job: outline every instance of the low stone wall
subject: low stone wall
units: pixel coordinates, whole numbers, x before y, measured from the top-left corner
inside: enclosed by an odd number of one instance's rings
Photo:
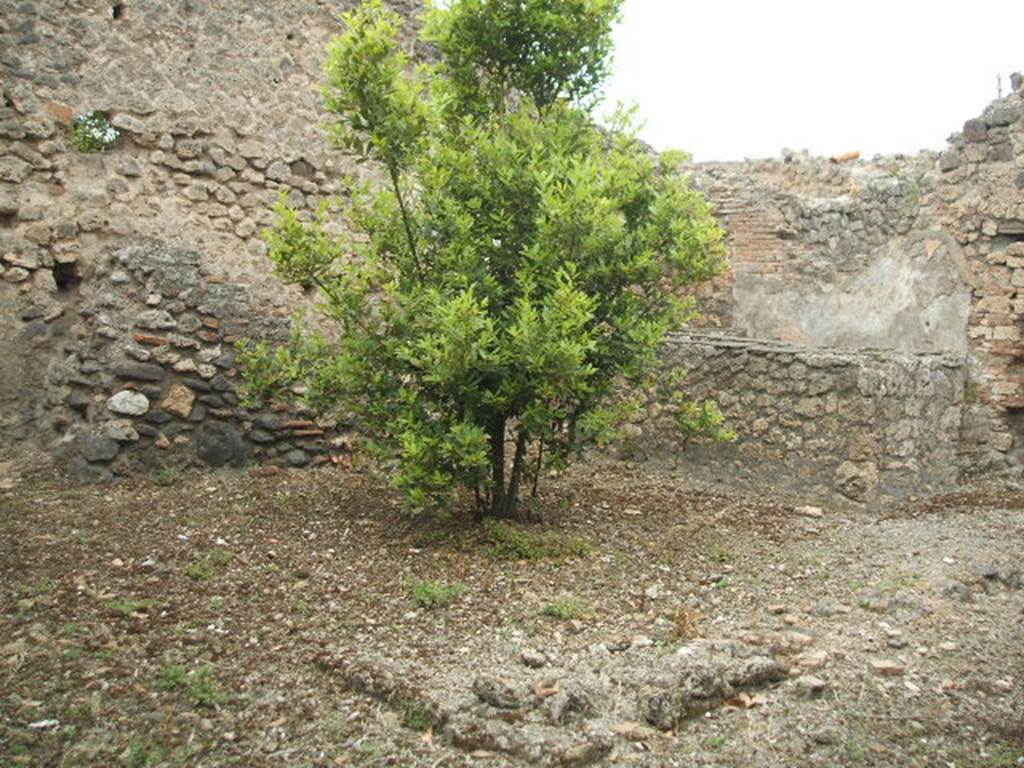
[[[653,400],[633,439],[636,445],[656,446],[662,455],[669,454],[683,468],[712,481],[738,482],[823,499],[839,497],[853,502],[873,502],[947,490],[958,481],[967,376],[966,361],[953,355],[916,355],[896,352],[838,351],[719,336],[682,335],[673,337],[665,352],[667,368],[686,370],[688,397],[716,399],[738,437],[734,444],[691,444],[684,452],[675,436],[671,409]]]
[[[204,272],[198,254],[150,244],[136,244],[113,250],[98,268],[98,279],[81,289],[72,313],[39,316],[35,304],[24,303],[24,338],[50,349],[57,335],[63,358],[49,367],[46,384],[35,397],[37,409],[56,415],[54,426],[66,436],[57,452],[68,464],[72,478],[83,481],[103,480],[135,470],[198,463],[214,466],[244,466],[251,462],[303,466],[324,462],[347,449],[348,439],[330,423],[316,423],[306,414],[278,404],[262,411],[251,411],[240,404],[234,342],[243,337],[280,340],[289,334],[289,322],[259,313],[245,284],[212,281]]]

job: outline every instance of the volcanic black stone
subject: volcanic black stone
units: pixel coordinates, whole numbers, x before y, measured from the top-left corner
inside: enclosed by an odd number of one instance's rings
[[[81,454],[83,458],[89,462],[103,462],[113,460],[117,455],[119,451],[119,445],[116,440],[96,435],[88,435],[82,440],[81,447]]]
[[[299,467],[306,466],[309,462],[309,456],[304,450],[295,449],[287,453],[285,457],[291,466]]]
[[[114,371],[120,378],[143,381],[157,382],[162,380],[165,374],[165,370],[161,366],[152,364],[133,362],[125,362],[115,367]]]
[[[107,482],[113,480],[113,475],[106,466],[90,464],[84,457],[79,456],[70,465],[68,471],[69,476],[74,482],[83,483],[94,483]]]
[[[87,410],[92,401],[88,394],[80,390],[73,390],[65,399],[65,404],[72,409],[78,411],[83,411]]]
[[[193,430],[193,425],[179,422],[175,422],[166,426],[163,430],[164,435],[169,438],[172,438],[178,435]]]
[[[143,417],[146,422],[155,425],[162,425],[172,421],[173,417],[164,411],[158,410],[151,410]]]
[[[236,354],[234,351],[230,351],[213,360],[212,362],[214,366],[224,369],[229,369],[235,364]]]
[[[249,449],[238,430],[231,425],[223,422],[207,422],[200,431],[196,444],[196,452],[199,458],[211,466],[223,466],[228,464],[243,465],[248,456]]]
[[[251,441],[262,444],[270,443],[274,441],[274,437],[267,431],[256,428],[248,436]]]
[[[209,384],[201,379],[193,378],[185,378],[183,381],[184,385],[197,392],[204,393],[210,393],[212,390]]]
[[[281,422],[281,418],[275,414],[258,414],[254,419],[254,423],[258,426],[266,430],[273,431],[279,429]]]

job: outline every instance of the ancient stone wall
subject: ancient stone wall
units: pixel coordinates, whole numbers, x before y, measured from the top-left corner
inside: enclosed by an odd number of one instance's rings
[[[951,489],[959,479],[967,367],[962,356],[946,354],[913,354],[904,352],[831,350],[716,335],[684,335],[673,337],[666,351],[666,367],[686,371],[685,392],[692,399],[714,398],[738,435],[734,444],[695,442],[683,447],[674,429],[673,407],[653,399],[625,447],[625,451],[651,451],[654,456],[667,457],[705,479],[765,486],[819,500],[833,498],[870,503]]]
[[[307,297],[272,277],[261,235],[279,193],[287,189],[293,204],[311,211],[338,192],[341,173],[362,176],[366,171],[329,153],[322,133],[319,86],[326,43],[340,29],[337,14],[354,3],[237,3],[221,0],[199,3],[156,0],[0,3],[0,312],[0,442],[60,457],[81,477],[103,477],[139,463],[154,465],[197,458],[217,465],[266,456],[298,465],[327,455],[315,424],[282,433],[276,426],[306,419],[251,414],[237,405],[231,343],[242,335],[281,337],[291,314]],[[72,117],[94,110],[104,114],[121,135],[111,150],[94,155],[75,151],[70,142]],[[144,412],[128,424],[118,402]],[[416,2],[391,3],[409,16]]]
[[[0,2],[0,446],[57,458],[79,478],[95,478],[173,462],[305,464],[326,461],[345,444],[344,432],[295,412],[251,412],[239,403],[232,342],[243,335],[277,340],[287,332],[290,313],[312,298],[272,277],[260,233],[281,190],[310,212],[341,191],[340,176],[373,173],[330,152],[323,137],[319,87],[326,42],[340,29],[336,15],[353,1],[293,3],[162,0]],[[742,439],[734,445],[688,450],[683,458],[706,469],[866,500],[947,486],[959,472],[1016,463],[1024,403],[1024,362],[1018,317],[1024,309],[1024,122],[1019,78],[1013,93],[964,126],[945,152],[838,164],[793,153],[777,160],[695,165],[689,172],[715,202],[729,234],[733,270],[703,290],[706,330],[748,340],[679,339],[666,353],[671,365],[690,367],[693,392],[717,394]],[[77,152],[69,142],[73,116],[92,111],[103,112],[121,134],[114,148],[100,155]],[[394,0],[388,4],[412,18],[417,0]]]
[[[691,169],[695,182],[712,198],[729,233],[731,271],[700,291],[706,309],[705,326],[732,335],[844,350],[892,350],[918,354],[945,353],[963,357],[968,374],[959,466],[968,472],[1018,464],[1024,389],[1020,324],[1024,283],[1024,96],[1018,76],[1012,93],[994,103],[950,138],[948,151],[841,163],[790,152],[778,160],[698,164]]]

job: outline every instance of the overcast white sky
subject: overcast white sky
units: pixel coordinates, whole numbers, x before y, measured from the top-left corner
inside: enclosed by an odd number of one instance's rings
[[[866,156],[942,148],[946,138],[997,96],[997,75],[1002,73],[1004,94],[1009,91],[1009,73],[1024,70],[1024,0],[860,0],[851,3],[832,0],[625,0],[623,23],[617,31],[614,73],[605,91],[611,101],[636,102],[646,126],[640,135],[657,148],[685,149],[699,160],[775,157],[784,146],[825,156],[860,149]]]

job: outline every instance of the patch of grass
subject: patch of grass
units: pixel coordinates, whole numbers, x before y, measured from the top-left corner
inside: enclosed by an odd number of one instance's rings
[[[384,746],[374,742],[366,742],[359,743],[357,748],[359,764],[364,765],[372,764],[377,762],[387,755],[387,751]]]
[[[973,766],[976,768],[1016,768],[1024,763],[1024,745],[1016,746],[1003,742],[997,742],[987,750],[988,754]]]
[[[162,748],[140,739],[135,738],[123,756],[126,765],[130,768],[148,768],[159,765],[166,761],[166,754]]]
[[[711,545],[709,548],[709,554],[714,561],[720,564],[726,564],[732,561],[734,557],[733,553],[727,548],[722,545],[716,543]]]
[[[76,636],[80,631],[80,626],[74,622],[66,622],[61,626],[60,633],[63,637],[72,638]]]
[[[629,561],[627,553],[619,548],[615,548],[612,553],[611,558],[611,569],[613,573],[618,574],[622,573],[628,565]]]
[[[490,545],[489,554],[496,559],[521,560],[533,561],[549,559],[558,560],[587,556],[594,551],[594,546],[584,539],[553,531],[533,531],[523,526],[504,521],[486,520],[483,525],[486,539]]]
[[[344,715],[338,712],[332,712],[324,717],[322,724],[323,730],[330,736],[332,740],[339,741],[345,736],[348,729],[347,719]]]
[[[410,589],[411,598],[417,607],[425,609],[442,608],[452,604],[462,597],[468,590],[467,586],[461,583],[444,584],[439,582],[426,580],[414,582]]]
[[[564,621],[587,618],[593,614],[593,609],[584,601],[577,598],[567,596],[557,598],[543,607],[541,611],[542,615]]]
[[[429,706],[421,702],[412,700],[406,700],[401,702],[398,708],[399,718],[402,726],[415,731],[424,732],[431,728],[433,724],[433,713]]]
[[[204,667],[192,673],[186,687],[186,692],[189,698],[196,706],[211,708],[219,704],[226,702],[227,698],[217,687],[209,668]]]
[[[216,577],[229,565],[233,558],[232,553],[222,548],[218,547],[191,563],[185,570],[186,575],[196,581],[207,581]]]
[[[371,590],[363,590],[355,594],[355,598],[366,606],[371,607],[379,605],[383,603],[383,596]]]
[[[714,736],[708,738],[705,743],[708,749],[715,750],[721,749],[725,744],[726,740],[724,736]]]
[[[191,702],[196,706],[206,708],[211,708],[226,702],[227,698],[217,687],[209,667],[203,667],[190,672],[182,665],[167,665],[161,668],[156,688],[166,691],[184,691]]]
[[[41,596],[53,593],[56,589],[57,585],[52,579],[44,578],[39,580],[33,585],[32,590],[33,595],[37,596]]]
[[[128,618],[137,613],[145,613],[159,606],[159,602],[154,599],[117,599],[107,602],[106,607],[112,612],[125,618]]]
[[[188,675],[187,669],[183,666],[179,665],[166,665],[161,668],[157,682],[157,686],[160,690],[169,691],[177,690],[184,687],[187,683]]]
[[[178,475],[177,471],[171,468],[164,467],[155,471],[153,475],[153,483],[159,487],[169,487],[174,485],[178,479]]]

